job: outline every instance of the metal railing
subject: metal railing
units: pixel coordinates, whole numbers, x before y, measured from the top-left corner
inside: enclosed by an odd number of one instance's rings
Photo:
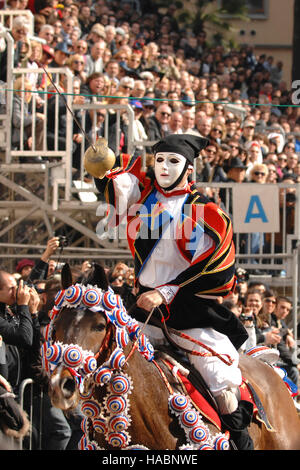
[[[25,411],[31,424],[29,432],[29,435],[19,440],[18,444],[19,450],[42,450],[42,440],[43,418],[43,412],[42,414],[44,394],[41,388],[38,396],[39,400],[34,400],[34,387],[35,383],[31,378],[27,378],[22,381],[19,387],[18,399],[21,409]],[[25,396],[25,395],[29,390],[29,395]],[[23,444],[26,442],[26,445]]]
[[[10,10],[0,10],[0,22],[5,28],[10,29],[12,28],[13,21],[16,17],[20,16],[24,16],[27,18],[29,27],[29,35],[33,36],[34,34],[34,16],[31,11],[27,9],[25,10],[12,10],[8,9]]]

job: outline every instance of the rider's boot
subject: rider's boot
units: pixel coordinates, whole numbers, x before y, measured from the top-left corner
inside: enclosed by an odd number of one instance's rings
[[[253,450],[254,448],[253,442],[248,432],[247,428],[251,422],[253,411],[253,405],[245,400],[238,401],[238,389],[229,389],[222,391],[219,395],[215,397],[219,407],[220,416],[224,429],[229,430],[231,438],[238,450]]]

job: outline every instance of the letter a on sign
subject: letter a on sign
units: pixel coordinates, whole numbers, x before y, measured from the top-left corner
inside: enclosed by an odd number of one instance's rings
[[[245,223],[248,223],[252,221],[250,220],[254,218],[257,219],[261,219],[262,222],[267,223],[268,221],[267,217],[262,204],[260,197],[257,195],[252,195],[250,201],[248,208],[245,219]]]
[[[264,233],[279,232],[279,189],[276,185],[258,184],[252,184],[242,183],[240,184],[235,184],[232,190],[233,209],[232,214],[233,228],[234,232],[245,233],[252,233],[257,232]]]

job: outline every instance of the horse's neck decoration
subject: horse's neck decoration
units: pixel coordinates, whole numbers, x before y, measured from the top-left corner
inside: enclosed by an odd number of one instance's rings
[[[115,295],[111,288],[107,291],[103,291],[96,286],[76,284],[65,290],[59,291],[55,298],[54,305],[49,315],[50,321],[44,331],[44,336],[47,342],[44,343],[42,353],[45,369],[51,374],[56,367],[61,364],[69,368],[77,379],[79,385],[83,386],[83,379],[92,372],[97,385],[102,385],[109,382],[112,374],[115,369],[121,369],[124,365],[126,360],[124,350],[130,340],[137,342],[137,350],[150,362],[154,356],[154,350],[152,345],[141,331],[138,322],[130,317],[127,313],[122,301],[119,295]],[[97,361],[92,351],[83,351],[81,347],[77,345],[64,345],[58,342],[52,341],[54,321],[61,309],[65,307],[70,308],[76,308],[82,305],[94,312],[101,311],[106,315],[108,321],[114,325],[115,329],[115,338],[117,346],[111,354],[107,362],[97,369]]]
[[[181,447],[182,450],[224,450],[229,448],[228,434],[218,433],[212,437],[209,429],[204,423],[200,414],[192,405],[188,397],[179,393],[174,393],[164,374],[154,360],[154,348],[142,332],[138,322],[128,315],[120,297],[111,290],[104,291],[96,286],[76,284],[64,290],[59,291],[55,299],[54,306],[50,314],[50,323],[45,329],[44,333],[46,341],[42,347],[42,357],[44,366],[50,376],[57,367],[66,367],[74,377],[79,387],[82,404],[81,409],[85,417],[82,422],[82,430],[84,434],[79,443],[79,450],[103,450],[95,440],[90,440],[90,436],[95,432],[102,433],[109,445],[116,449],[129,450],[147,450],[143,445],[136,444],[130,445],[131,437],[128,431],[131,422],[129,397],[133,390],[132,378],[121,370],[130,357],[130,352],[126,359],[124,349],[131,340],[137,349],[148,361],[153,361],[163,377],[170,392],[169,401],[170,412],[176,415],[181,426],[185,432],[187,444]],[[92,351],[83,350],[80,346],[73,344],[65,344],[53,341],[53,331],[54,321],[62,308],[76,308],[82,305],[94,312],[102,311],[105,315],[108,321],[114,325],[116,346],[106,361],[98,367],[97,360],[99,353],[95,355]],[[106,385],[106,393],[101,403],[94,396],[95,387]]]

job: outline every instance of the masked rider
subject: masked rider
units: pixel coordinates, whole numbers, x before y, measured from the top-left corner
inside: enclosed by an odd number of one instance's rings
[[[137,308],[129,313],[141,322],[145,321],[145,309],[148,313],[157,306],[163,314],[166,325],[181,331],[203,343],[219,354],[232,360],[232,365],[228,365],[215,355],[204,357],[189,355],[190,361],[201,374],[218,404],[222,421],[229,430],[238,449],[253,449],[253,444],[247,430],[251,420],[252,408],[248,402],[239,401],[238,387],[243,380],[238,366],[239,358],[237,350],[247,339],[248,335],[238,318],[221,304],[220,300],[235,288],[235,253],[232,241],[232,227],[230,217],[214,203],[206,199],[189,180],[192,172],[194,160],[207,145],[207,139],[187,134],[176,134],[168,136],[154,145],[154,175],[147,175],[141,171],[141,160],[122,154],[118,158],[115,168],[107,173],[103,179],[95,178],[97,189],[105,194],[110,210],[109,219],[115,225],[127,216],[127,235],[129,246],[135,261],[135,280],[138,293]],[[145,332],[154,346],[164,338],[161,329],[148,324]],[[176,337],[176,342],[186,348],[208,353],[202,347]]]

